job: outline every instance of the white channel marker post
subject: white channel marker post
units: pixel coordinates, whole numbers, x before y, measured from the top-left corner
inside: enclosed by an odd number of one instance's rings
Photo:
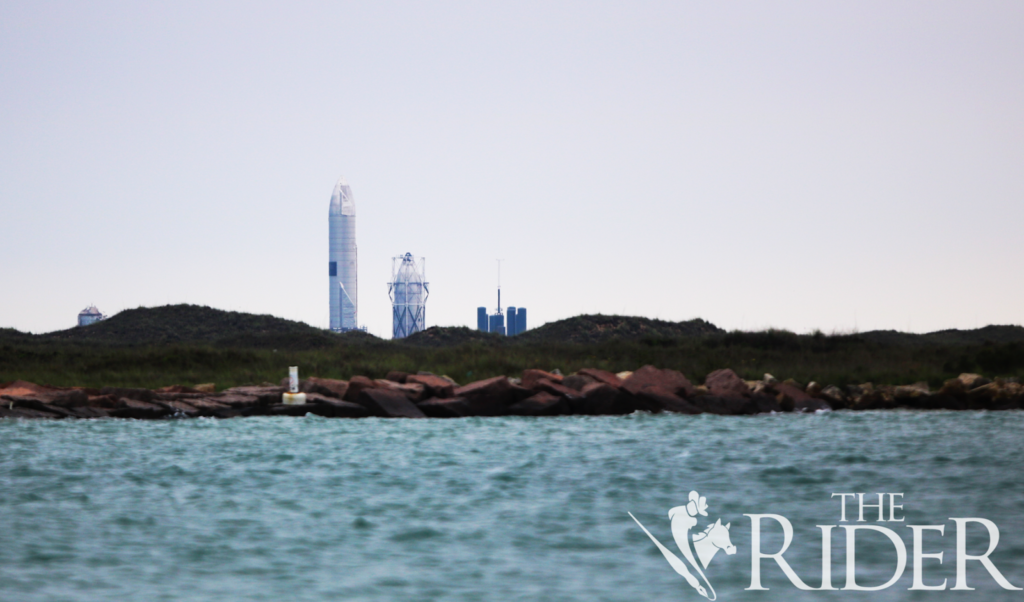
[[[283,404],[290,405],[302,405],[306,403],[306,394],[299,392],[299,387],[298,366],[291,366],[289,369],[289,392],[283,393],[282,398]]]

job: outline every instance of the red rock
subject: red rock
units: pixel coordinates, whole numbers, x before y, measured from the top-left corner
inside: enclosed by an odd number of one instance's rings
[[[366,389],[378,388],[380,386],[368,377],[362,376],[353,376],[348,382],[348,389],[344,397],[344,401],[357,402],[361,392]]]
[[[512,405],[508,408],[508,413],[512,415],[529,416],[551,416],[568,414],[570,410],[570,406],[564,397],[552,394],[545,391],[542,391],[527,399]]]
[[[435,375],[418,375],[408,375],[406,379],[406,384],[420,384],[425,386],[429,396],[444,399],[453,397],[455,387],[450,381]]]
[[[475,382],[460,387],[455,390],[455,396],[465,399],[470,408],[471,415],[490,416],[505,414],[508,406],[514,402],[512,387],[506,376],[499,376],[493,378]]]
[[[387,373],[385,379],[396,383],[405,384],[409,375],[408,373],[397,371],[392,370]]]
[[[148,419],[153,419],[165,417],[172,412],[164,407],[155,403],[126,398],[120,398],[117,404],[117,408],[110,412],[112,416],[123,418]]]
[[[152,390],[141,388],[109,387],[103,387],[99,393],[103,395],[110,395],[116,398],[132,399],[138,401],[151,402],[155,398],[155,394]]]
[[[600,382],[593,378],[585,375],[573,374],[563,378],[561,385],[580,392],[586,385]]]
[[[418,406],[424,413],[427,417],[442,418],[457,418],[471,415],[472,410],[467,402],[461,398],[452,398],[438,399],[434,398],[421,402]]]
[[[116,407],[117,400],[113,396],[107,395],[98,395],[94,396],[89,396],[88,399],[87,407],[102,409],[112,409]]]
[[[426,387],[418,383],[402,384],[385,379],[379,379],[374,381],[380,388],[395,391],[401,392],[414,403],[427,398]]]
[[[86,419],[109,417],[111,410],[102,408],[87,406],[83,406],[79,407],[74,407],[67,409],[74,417]]]
[[[542,379],[546,379],[557,384],[561,384],[563,377],[559,375],[536,369],[527,369],[522,372],[521,386],[528,389],[535,389],[536,382]]]
[[[690,381],[680,372],[667,369],[660,369],[647,365],[632,373],[623,383],[624,388],[635,394],[644,388],[650,386],[656,386],[675,395],[690,398],[695,396],[696,390]]]
[[[4,395],[17,396],[29,396],[59,390],[54,387],[45,386],[21,380],[16,380],[4,384],[0,391],[0,396]]]
[[[547,379],[541,379],[536,382],[532,388],[533,391],[543,391],[558,396],[570,398],[578,397],[581,395],[580,391],[574,390],[557,383],[551,381]]]
[[[206,397],[190,399],[189,403],[197,407],[208,407],[211,409],[222,409],[226,407],[241,408],[259,405],[260,398],[253,395],[248,395],[232,393],[223,393],[215,397]],[[276,402],[280,402],[281,398],[279,394],[277,397],[269,397],[264,399],[268,402],[263,405],[271,405]]]
[[[614,388],[620,388],[624,382],[620,378],[613,373],[603,370],[586,368],[579,370],[578,373],[579,374],[593,378],[599,382],[602,382]]]
[[[312,407],[311,412],[321,416],[339,418],[359,418],[366,417],[370,415],[369,411],[363,406],[355,403],[343,401],[314,394],[307,395],[307,405]]]
[[[367,388],[362,390],[356,402],[364,407],[373,415],[385,417],[426,418],[425,414],[401,392],[378,388]]]
[[[634,394],[637,404],[637,408],[653,412],[659,412],[663,411],[686,414],[700,414],[701,410],[672,392],[657,385],[647,385]]]
[[[313,393],[340,400],[344,399],[349,387],[349,383],[343,380],[329,379],[310,377],[304,381],[301,391],[307,393]]]
[[[9,404],[0,405],[0,418],[46,419],[54,419],[62,417],[53,413],[31,409],[24,407],[16,407],[12,409]]]
[[[255,407],[256,397],[231,395],[223,397],[192,399],[188,403],[197,410],[199,416],[217,416],[222,412],[229,410],[234,410],[240,412],[243,407]],[[237,402],[243,398],[250,401],[246,404],[229,405],[225,402]]]
[[[190,387],[179,385],[171,385],[156,390],[157,392],[166,393],[183,393],[196,394],[200,393],[199,391]]]
[[[621,393],[619,389],[602,382],[595,382],[584,387],[581,392],[581,396],[568,400],[573,414],[592,415],[616,414],[617,401]],[[629,393],[624,394],[631,397]]]
[[[515,384],[510,381],[511,399],[510,403],[517,403],[530,397],[536,393],[536,391],[529,389],[523,387]]]
[[[42,404],[64,408],[82,406],[88,405],[89,399],[87,395],[80,390],[69,389],[71,390],[49,390],[32,393],[20,396],[16,396],[5,393],[0,395],[0,399],[5,399],[9,401],[21,401],[20,405],[27,407],[34,407],[28,402],[31,400],[37,404]]]
[[[153,402],[168,409],[173,416],[178,417],[186,417],[191,418],[199,415],[199,410],[194,406],[185,402],[173,400],[168,401],[157,400]]]
[[[739,396],[746,397],[750,395],[751,391],[744,381],[731,369],[720,369],[709,374],[706,378],[704,383],[711,395],[722,397],[730,397]]]
[[[270,385],[266,386],[243,386],[230,388],[220,394],[225,397],[238,396],[242,396],[255,397],[257,405],[271,405],[281,403],[282,395],[287,388]]]
[[[832,409],[827,402],[814,398],[796,386],[784,382],[773,387],[777,393],[776,398],[783,408],[792,408],[792,411],[803,412],[811,412],[821,410]]]

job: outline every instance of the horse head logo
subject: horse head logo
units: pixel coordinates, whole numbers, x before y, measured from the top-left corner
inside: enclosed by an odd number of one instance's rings
[[[683,577],[701,595],[712,601],[716,599],[716,594],[703,571],[720,549],[731,555],[737,552],[730,539],[730,523],[723,526],[720,519],[706,527],[702,532],[691,534],[691,529],[697,525],[699,516],[707,516],[707,505],[706,498],[691,490],[687,505],[670,508],[668,515],[670,520],[673,537],[686,562],[679,558],[656,538],[630,513],[633,519],[655,544],[675,571]],[[703,585],[690,571],[691,567],[703,580]],[[692,538],[693,547],[689,546]],[[693,557],[695,549],[697,558]]]

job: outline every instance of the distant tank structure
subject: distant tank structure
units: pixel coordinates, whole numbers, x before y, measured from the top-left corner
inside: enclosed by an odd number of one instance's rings
[[[429,293],[429,285],[425,280],[425,258],[421,257],[419,264],[410,252],[402,256],[394,257],[392,280],[389,284],[389,294],[393,307],[393,339],[400,339],[425,329],[425,306]]]
[[[507,336],[515,336],[527,330],[527,309],[523,307],[509,307],[503,312],[501,305],[501,291],[499,285],[498,292],[498,306],[495,313],[489,315],[485,307],[477,307],[477,329],[484,332],[489,332]]]
[[[356,219],[354,197],[351,188],[344,177],[338,180],[332,195],[329,210],[329,267],[330,295],[330,330],[337,332],[344,332],[358,329],[358,291],[356,229]]]
[[[78,326],[86,326],[105,319],[106,317],[93,305],[91,305],[78,314]]]

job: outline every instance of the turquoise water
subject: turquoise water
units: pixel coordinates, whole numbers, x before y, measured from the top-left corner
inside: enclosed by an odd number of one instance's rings
[[[0,421],[0,601],[116,600],[703,600],[669,565],[627,514],[631,512],[676,554],[666,512],[684,503],[691,488],[708,497],[708,519],[729,523],[736,555],[718,553],[707,572],[720,600],[1023,600],[1024,592],[1001,590],[977,562],[968,563],[969,592],[911,592],[911,567],[896,585],[879,593],[798,591],[770,561],[762,564],[764,591],[749,591],[751,522],[743,513],[776,513],[791,519],[796,537],[785,557],[810,586],[820,583],[820,524],[839,524],[839,501],[829,499],[832,492],[902,492],[906,522],[893,526],[910,548],[910,524],[946,524],[945,536],[926,534],[926,552],[945,551],[944,562],[925,560],[925,583],[955,579],[955,532],[950,517],[986,517],[1000,526],[1001,540],[991,559],[1013,584],[1024,587],[1024,412],[839,412],[822,414],[736,417],[637,414],[623,417],[501,418],[450,420],[333,420],[314,417],[163,421]],[[858,581],[868,585],[884,583],[894,570],[895,553],[885,537],[866,535],[857,547]],[[845,540],[838,527],[832,539],[834,586],[845,585]],[[776,524],[767,524],[762,539],[768,553],[782,544]],[[983,553],[987,540],[979,528],[968,540],[969,553]]]

